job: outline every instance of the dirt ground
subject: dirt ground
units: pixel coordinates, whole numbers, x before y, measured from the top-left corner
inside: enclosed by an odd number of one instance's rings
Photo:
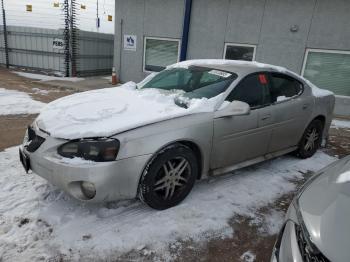
[[[36,100],[47,103],[57,99],[61,97],[66,96],[73,93],[75,91],[56,87],[35,80],[22,77],[15,74],[0,66],[0,78],[1,88],[12,90],[16,90],[28,93]],[[0,116],[0,152],[6,148],[20,144],[23,138],[26,127],[33,122],[37,115],[6,115],[4,116]],[[42,90],[46,93],[41,92],[38,90]]]
[[[191,242],[185,243],[181,250],[177,250],[178,257],[177,261],[253,261],[249,256],[241,257],[247,250],[251,251],[256,256],[255,261],[270,261],[271,252],[276,236],[262,233],[259,224],[253,223],[249,217],[234,217],[230,223],[235,233],[233,239],[212,239],[199,245]],[[56,99],[73,93],[75,91],[62,89],[58,91],[52,85],[48,85],[43,82],[27,79],[14,74],[3,68],[0,68],[1,87],[8,89],[17,90],[29,93],[35,99],[44,102],[49,102]],[[6,148],[20,144],[23,138],[26,127],[35,119],[36,115],[8,115],[6,116],[0,116],[0,152]],[[329,154],[340,158],[346,155],[350,154],[350,129],[338,129],[332,128],[330,133],[329,142],[323,150]],[[271,210],[275,210],[279,212],[285,212],[290,202],[293,197],[293,193],[280,197],[276,202],[259,210],[258,216],[262,216]],[[120,261],[140,260],[132,256],[132,254],[127,254],[131,256],[121,257]],[[48,91],[46,95],[34,91],[37,88]],[[300,186],[304,181],[298,181],[296,185]],[[306,180],[311,174],[304,174]],[[150,260],[145,258],[143,260]]]

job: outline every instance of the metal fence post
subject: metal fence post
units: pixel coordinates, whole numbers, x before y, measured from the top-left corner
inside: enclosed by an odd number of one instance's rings
[[[4,39],[5,53],[6,67],[9,68],[9,55],[7,35],[6,17],[6,14],[4,6],[4,0],[1,0],[2,7],[3,23],[3,29]]]
[[[70,29],[71,35],[70,33],[71,39],[70,38],[71,48],[71,62],[72,70],[71,75],[74,77],[78,76],[77,75],[77,69],[78,43],[78,29],[76,24],[77,10],[76,2],[75,0],[71,0],[71,6],[70,25]]]
[[[64,37],[65,45],[64,49],[65,59],[65,76],[68,77],[69,77],[70,73],[70,43],[69,16],[69,5],[68,0],[64,0],[63,10],[64,14],[65,21],[64,32]]]

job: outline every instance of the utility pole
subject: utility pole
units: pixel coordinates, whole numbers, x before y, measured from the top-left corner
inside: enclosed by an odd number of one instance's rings
[[[99,10],[99,1],[97,0],[97,14],[96,23],[97,31],[99,31],[100,25]]]
[[[4,0],[1,0],[2,7],[3,23],[3,29],[4,39],[5,53],[6,67],[9,68],[9,61],[8,46],[7,33],[6,18],[6,14],[4,6]]]

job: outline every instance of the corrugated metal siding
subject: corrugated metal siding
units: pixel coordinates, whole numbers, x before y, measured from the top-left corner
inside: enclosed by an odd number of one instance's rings
[[[53,40],[56,38],[63,39],[63,30],[58,30],[38,28],[11,26],[7,26],[8,36],[9,57],[10,65],[64,73],[65,72],[64,55],[64,50],[56,49],[53,48]],[[83,31],[79,31],[78,35],[79,49],[77,62],[78,66],[77,71],[79,75],[94,75],[102,73],[110,73],[113,62],[113,35],[103,34]],[[5,54],[3,36],[3,32],[1,29],[0,34],[0,63],[5,65]]]
[[[64,63],[63,50],[53,49],[52,43],[55,38],[62,38],[62,30],[57,30],[25,27],[11,26],[7,26],[8,34],[9,60],[11,66],[17,66],[54,71],[64,72]]]
[[[79,31],[78,37],[79,43],[78,62],[78,66],[77,71],[78,75],[86,75],[97,74],[110,73],[113,65],[113,57],[114,39],[114,35],[105,34],[83,31]]]

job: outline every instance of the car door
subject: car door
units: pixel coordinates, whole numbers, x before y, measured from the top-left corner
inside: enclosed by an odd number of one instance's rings
[[[251,108],[250,115],[214,118],[214,132],[211,163],[212,169],[227,167],[235,164],[261,156],[267,153],[271,131],[267,128],[259,128],[260,117],[269,111],[265,108],[268,92],[266,77],[264,73],[255,73],[245,77],[244,79],[240,81],[226,99],[226,101],[231,102],[235,100],[248,103]],[[270,118],[265,120],[269,121]]]
[[[273,126],[271,140],[268,151],[271,153],[292,147],[298,144],[299,140],[303,133],[312,112],[312,105],[313,101],[311,96],[307,96],[303,94],[303,84],[296,79],[288,75],[280,73],[270,73],[269,78],[270,84],[269,84],[271,100],[272,100],[271,113],[271,121]]]

